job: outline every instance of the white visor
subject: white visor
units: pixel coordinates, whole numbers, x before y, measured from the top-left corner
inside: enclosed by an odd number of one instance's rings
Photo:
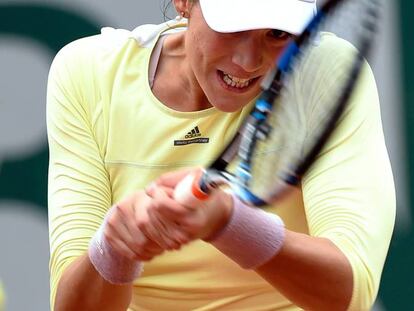
[[[218,32],[234,32],[258,29],[276,29],[288,32],[292,34],[300,34],[316,12],[316,0],[199,0],[203,15],[209,27]]]

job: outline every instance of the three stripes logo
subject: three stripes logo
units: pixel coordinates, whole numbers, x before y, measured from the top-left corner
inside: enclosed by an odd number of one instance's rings
[[[185,135],[185,138],[188,139],[198,137],[202,136],[201,135],[201,134],[199,130],[198,126],[197,126],[189,132],[187,133],[189,134]]]
[[[185,135],[183,140],[174,140],[174,146],[180,146],[192,144],[202,144],[209,143],[209,138],[203,137],[201,137],[202,135],[197,125],[194,128]]]

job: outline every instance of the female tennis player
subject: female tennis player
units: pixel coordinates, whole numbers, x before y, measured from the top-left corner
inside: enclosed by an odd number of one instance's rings
[[[393,179],[383,135],[375,81],[369,67],[364,71],[348,109],[326,147],[303,179],[300,187],[274,205],[262,210],[249,208],[228,191],[218,190],[201,206],[183,206],[174,196],[176,185],[186,176],[197,171],[186,167],[205,167],[220,153],[235,133],[249,111],[253,100],[261,92],[260,84],[293,35],[298,35],[317,9],[313,0],[197,0],[173,0],[179,18],[160,25],[143,25],[132,31],[104,28],[101,34],[75,41],[61,50],[56,57],[50,71],[47,98],[47,118],[50,149],[49,194],[51,305],[53,310],[352,310],[369,310],[375,300],[394,224],[395,200]],[[319,102],[338,76],[338,60],[346,46],[336,36],[325,34],[315,43],[316,51],[299,81],[313,81],[311,88],[303,82],[295,85],[297,100]]]

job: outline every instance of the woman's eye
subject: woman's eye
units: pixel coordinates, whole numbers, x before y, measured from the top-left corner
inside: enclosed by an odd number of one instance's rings
[[[274,29],[272,30],[271,31],[271,36],[276,39],[280,40],[284,40],[290,38],[291,35],[288,33],[287,32],[275,29]]]

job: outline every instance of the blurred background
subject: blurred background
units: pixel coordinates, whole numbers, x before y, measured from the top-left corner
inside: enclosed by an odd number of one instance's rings
[[[56,52],[67,43],[81,37],[99,33],[101,26],[109,26],[131,30],[141,24],[163,22],[164,0],[158,0],[28,0],[0,0],[0,284],[6,295],[6,311],[18,311],[22,310],[41,311],[49,310],[47,206],[47,165],[48,157],[45,118],[45,100],[48,69]],[[414,192],[410,191],[414,176],[413,154],[414,148],[414,107],[414,84],[410,86],[414,79],[414,60],[409,56],[414,55],[414,37],[411,32],[414,28],[414,2],[410,0],[385,1],[383,22],[375,53],[370,62],[374,70],[379,89],[384,129],[395,177],[397,192],[398,218],[390,251],[387,261],[375,310],[412,310],[412,296],[414,292],[414,234],[412,227],[414,207]],[[174,17],[175,13],[170,10],[169,17]]]

